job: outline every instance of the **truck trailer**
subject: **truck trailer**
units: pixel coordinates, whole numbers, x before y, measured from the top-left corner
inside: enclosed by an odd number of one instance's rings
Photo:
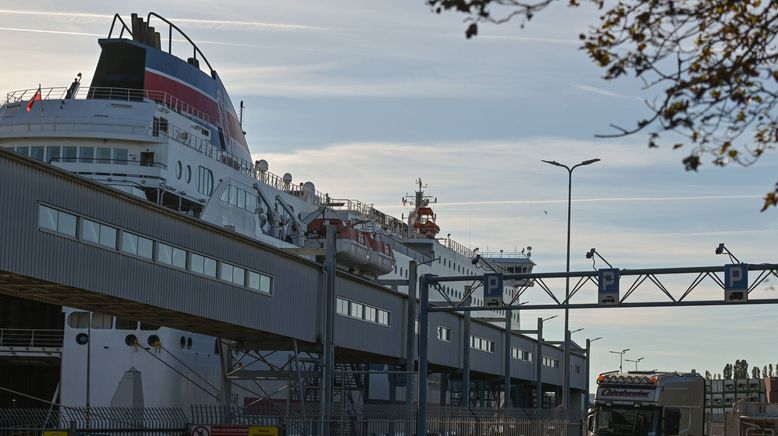
[[[703,436],[705,419],[705,382],[703,377],[696,373],[630,371],[625,373],[611,372],[600,374],[597,380],[598,385],[593,407],[588,411],[587,424],[589,436],[677,436]]]

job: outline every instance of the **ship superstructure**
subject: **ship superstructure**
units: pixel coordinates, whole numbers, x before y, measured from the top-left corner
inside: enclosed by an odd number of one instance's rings
[[[145,19],[133,14],[128,25],[117,13],[107,38],[98,40],[102,50],[90,87],[81,87],[80,74],[69,87],[42,87],[10,92],[0,110],[0,146],[219,226],[249,238],[315,258],[315,252],[304,250],[322,248],[326,225],[337,226],[338,267],[369,278],[408,279],[410,260],[420,263],[419,272],[446,275],[480,275],[485,269],[471,250],[448,237],[439,239],[440,227],[420,179],[406,222],[358,201],[333,198],[316,190],[313,182],[295,182],[291,174],[273,175],[266,160],[253,161],[239,117],[219,76],[198,46],[173,23],[152,12]],[[64,405],[84,405],[144,406],[181,405],[219,401],[220,353],[217,338],[65,307],[64,343],[62,352],[60,398]],[[124,234],[115,244],[121,251],[224,281],[227,274],[236,285],[261,292],[274,278],[236,268],[226,269],[207,257],[188,255],[181,249],[150,244],[141,236]],[[189,44],[189,54],[182,59],[173,54],[172,45],[163,46],[159,31],[181,35]],[[516,255],[507,267],[494,262],[504,272],[531,272],[534,265],[528,255]],[[95,222],[76,231],[100,245],[102,238],[116,238]],[[462,299],[468,296],[463,284],[442,289],[430,299]],[[472,292],[473,304],[483,303],[480,291]],[[90,353],[85,352],[84,334],[90,339]],[[125,394],[142,385],[142,393]],[[132,340],[141,336],[150,338],[144,343]],[[506,289],[506,296],[513,297],[513,289]],[[379,310],[373,322],[381,322]]]

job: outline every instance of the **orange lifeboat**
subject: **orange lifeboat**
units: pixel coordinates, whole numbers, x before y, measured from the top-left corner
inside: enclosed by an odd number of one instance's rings
[[[388,273],[393,270],[396,262],[392,249],[388,244],[378,240],[370,233],[364,233],[367,244],[371,249],[370,261],[367,266],[363,268],[363,271],[378,276]]]
[[[413,224],[413,229],[416,234],[432,239],[434,239],[440,231],[440,227],[435,222],[436,217],[431,208],[427,206],[423,206],[418,208],[416,212],[416,218]]]

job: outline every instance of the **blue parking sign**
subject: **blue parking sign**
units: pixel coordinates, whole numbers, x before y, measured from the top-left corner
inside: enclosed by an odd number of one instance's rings
[[[602,269],[598,270],[598,304],[603,305],[614,305],[619,303],[619,288],[620,270],[613,268],[608,269]]]
[[[502,273],[485,273],[483,277],[484,297],[484,301],[487,306],[498,305],[504,304],[503,295],[504,290],[503,277]]]
[[[735,303],[748,301],[748,264],[727,264],[724,268],[724,279],[725,301]]]

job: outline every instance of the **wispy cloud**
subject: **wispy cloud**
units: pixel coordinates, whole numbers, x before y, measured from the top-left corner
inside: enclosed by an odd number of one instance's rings
[[[64,31],[48,30],[40,29],[18,28],[8,27],[0,27],[0,31],[21,32],[51,34],[64,35],[79,36],[100,37],[105,35],[93,33],[78,32]]]
[[[183,18],[169,18],[171,21],[211,27],[251,28],[269,30],[305,30],[309,31],[314,30],[335,30],[330,28],[286,23],[278,23],[255,21],[225,20],[209,19]],[[77,12],[55,11],[19,10],[15,9],[0,9],[0,14],[6,14],[36,16],[45,16],[61,18],[70,18],[106,20],[113,18],[113,15]]]
[[[644,101],[644,99],[636,96],[617,93],[604,89],[588,85],[576,84],[571,84],[572,87],[580,90],[601,95],[611,97],[623,99],[631,99],[635,100]]]
[[[621,197],[599,198],[579,198],[570,200],[574,203],[590,203],[613,202],[655,202],[678,201],[694,201],[717,200],[744,199],[756,199],[763,198],[759,195],[710,195],[706,196],[679,196],[657,197]],[[547,199],[545,200],[499,200],[479,201],[457,202],[442,202],[435,205],[437,207],[468,206],[499,205],[567,204],[567,200],[554,199],[556,200]],[[376,207],[382,207],[387,208],[396,207],[396,205],[382,205]]]

